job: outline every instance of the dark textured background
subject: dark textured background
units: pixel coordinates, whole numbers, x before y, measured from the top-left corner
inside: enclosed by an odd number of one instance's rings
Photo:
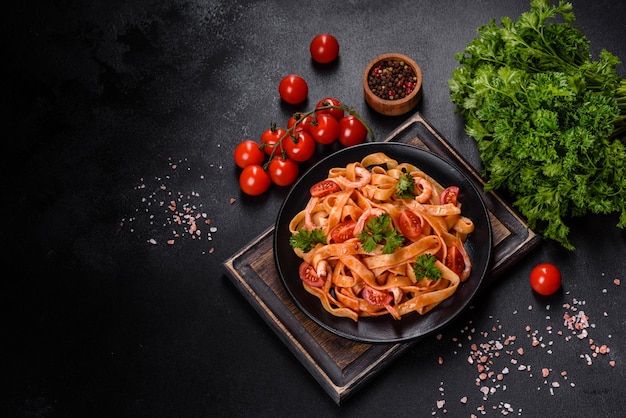
[[[371,113],[362,97],[360,78],[364,66],[377,54],[399,51],[418,61],[424,75],[423,98],[417,109],[474,165],[480,167],[475,145],[467,136],[449,98],[447,82],[456,64],[453,58],[491,18],[517,17],[530,6],[527,1],[321,1],[310,4],[282,1],[15,1],[2,14],[2,94],[3,136],[2,190],[3,342],[2,373],[10,389],[2,393],[2,416],[46,417],[67,416],[365,416],[386,415],[439,416],[502,415],[529,416],[618,416],[626,394],[624,287],[613,284],[613,278],[625,278],[626,233],[614,227],[618,218],[589,216],[572,222],[573,253],[545,241],[476,300],[472,308],[445,331],[415,347],[338,408],[227,279],[220,264],[273,223],[287,188],[275,188],[260,198],[241,196],[231,151],[243,138],[257,139],[270,122],[284,123],[294,110],[310,109],[322,97],[333,96],[358,110],[381,139],[405,119]],[[591,41],[594,55],[605,48],[625,60],[626,3],[605,1],[573,1],[578,26]],[[484,396],[478,389],[476,365],[469,364],[471,345],[505,340],[509,335],[518,337],[494,362],[493,370],[511,369],[500,382],[485,381],[494,391]],[[172,236],[171,214],[159,204],[180,196],[213,221],[196,240],[185,234],[171,247],[164,242]],[[526,281],[532,267],[543,260],[558,264],[564,275],[564,291],[549,300],[536,300]],[[562,319],[567,303],[576,302],[590,317],[589,337],[611,349],[588,364],[583,355],[592,353],[587,340],[569,339]],[[332,32],[341,44],[340,59],[330,66],[312,64],[307,47],[314,34]],[[279,102],[277,84],[286,73],[300,73],[310,86],[308,103],[296,108]],[[529,334],[540,335],[546,347],[531,347]],[[548,379],[541,376],[543,366],[552,369]],[[317,159],[332,150],[319,151]]]

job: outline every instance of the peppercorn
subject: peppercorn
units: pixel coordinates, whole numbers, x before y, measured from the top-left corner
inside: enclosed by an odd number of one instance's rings
[[[374,65],[368,76],[368,86],[375,95],[386,100],[399,100],[409,95],[415,88],[417,81],[417,77],[413,68],[402,60],[396,60],[391,59],[381,61]]]

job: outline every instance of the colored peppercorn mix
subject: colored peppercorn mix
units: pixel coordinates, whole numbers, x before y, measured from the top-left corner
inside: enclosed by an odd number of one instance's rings
[[[409,95],[414,89],[417,83],[417,77],[412,67],[402,60],[383,60],[376,64],[372,69],[368,77],[368,86],[375,95],[386,100],[399,100]]]

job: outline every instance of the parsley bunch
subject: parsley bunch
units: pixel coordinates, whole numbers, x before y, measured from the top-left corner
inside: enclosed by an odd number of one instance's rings
[[[385,213],[369,220],[362,231],[356,236],[361,240],[363,249],[367,252],[371,252],[376,248],[378,244],[383,244],[382,252],[386,254],[392,254],[396,247],[401,246],[404,240],[404,236],[394,228],[391,221],[391,217]]]
[[[506,189],[514,199],[513,204],[527,220],[530,228],[539,230],[544,237],[555,240],[569,250],[575,249],[568,238],[569,230],[564,219],[589,213],[620,213],[617,227],[626,228],[626,81],[615,72],[620,60],[604,49],[596,62],[591,59],[589,40],[571,23],[575,20],[571,3],[561,0],[555,5],[550,5],[548,0],[531,0],[530,11],[522,14],[516,22],[504,17],[499,27],[494,20],[478,29],[479,37],[470,42],[463,52],[454,56],[460,64],[449,81],[452,100],[465,119],[467,134],[476,140],[487,181],[485,190]],[[560,21],[548,23],[549,18]]]

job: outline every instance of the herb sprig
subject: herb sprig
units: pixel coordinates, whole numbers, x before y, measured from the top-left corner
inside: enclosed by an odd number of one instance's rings
[[[296,234],[292,235],[289,239],[289,243],[292,248],[300,248],[303,252],[308,252],[312,249],[318,244],[326,244],[326,238],[322,229],[316,228],[310,231],[305,229],[300,229]]]
[[[437,260],[432,254],[422,254],[416,258],[414,263],[413,270],[418,281],[424,278],[431,280],[438,280],[441,278],[442,274],[441,270],[435,264]]]
[[[531,0],[529,11],[522,14],[517,21],[502,17],[500,27],[494,20],[478,29],[479,37],[468,44],[464,51],[454,56],[460,64],[449,81],[452,100],[465,119],[467,134],[476,140],[487,181],[485,190],[505,189],[515,198],[513,204],[527,220],[529,227],[573,251],[565,219],[590,213],[602,214],[619,213],[618,227],[626,228],[626,81],[615,71],[620,59],[604,49],[596,62],[592,60],[589,40],[571,23],[575,20],[572,3],[562,0],[551,6],[547,0]],[[548,22],[560,16],[563,22]]]
[[[369,219],[363,230],[356,236],[361,240],[363,249],[367,252],[372,252],[379,244],[383,244],[382,252],[385,254],[392,254],[396,247],[401,246],[404,240],[404,236],[394,228],[391,222],[391,217],[385,213]]]
[[[415,187],[415,182],[413,176],[409,173],[405,173],[400,176],[396,185],[395,190],[395,194],[397,198],[402,199],[408,199],[413,198],[414,191]]]

